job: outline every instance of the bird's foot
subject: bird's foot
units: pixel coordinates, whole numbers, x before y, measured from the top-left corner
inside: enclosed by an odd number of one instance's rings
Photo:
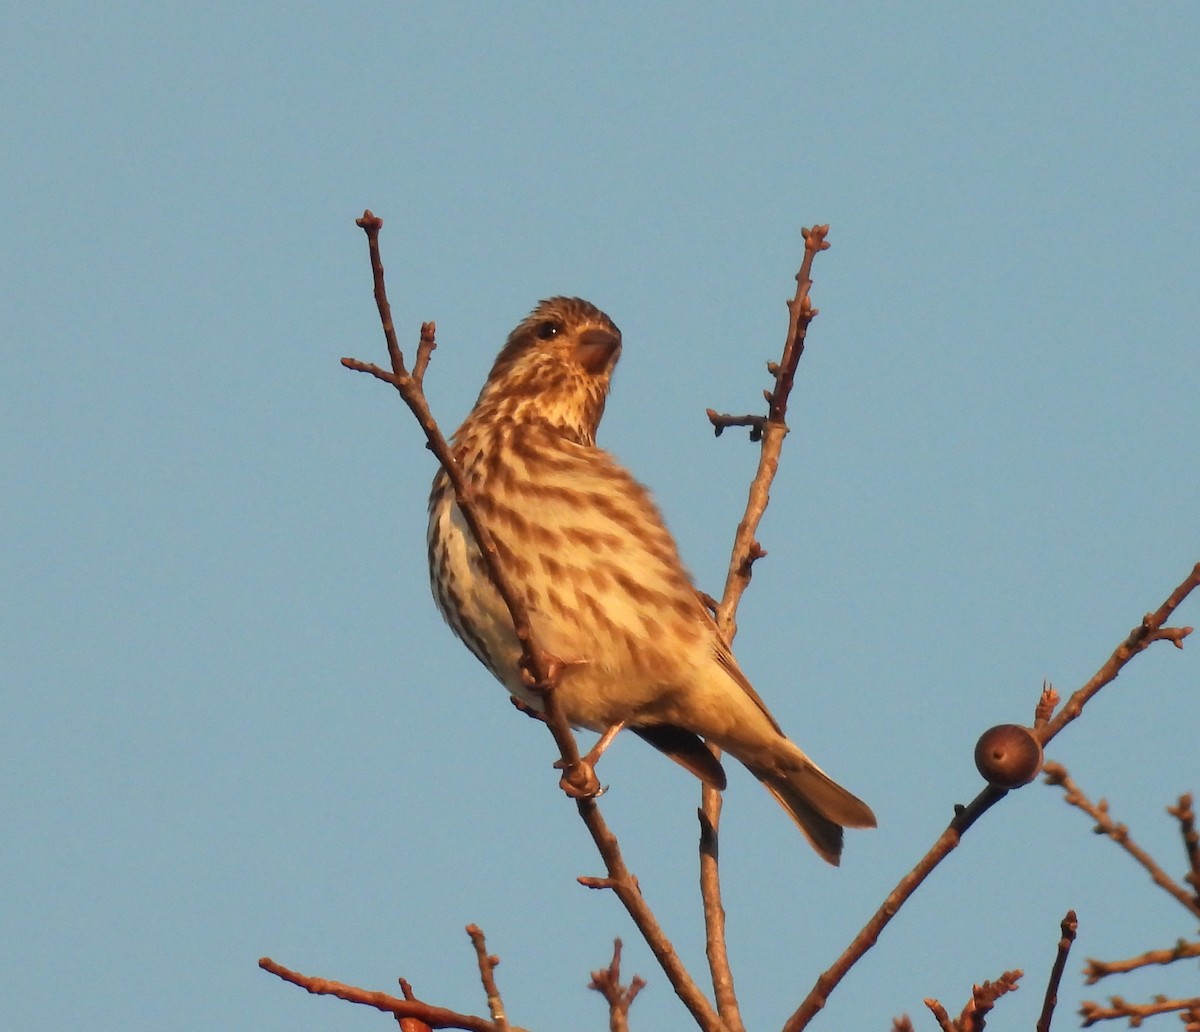
[[[528,688],[539,696],[543,696],[556,686],[562,674],[575,667],[586,665],[591,661],[581,658],[563,659],[548,652],[541,652],[539,658],[544,680],[540,679],[530,667],[527,661],[528,657],[523,655],[520,661],[520,674],[522,681]]]
[[[553,766],[564,771],[559,783],[561,789],[569,796],[576,799],[588,799],[597,798],[605,792],[606,788],[600,784],[592,765],[582,758],[580,763],[567,769],[561,759]]]
[[[588,753],[581,757],[579,763],[568,768],[561,759],[554,764],[555,768],[565,771],[560,780],[560,786],[566,794],[574,798],[595,798],[603,794],[606,789],[600,783],[595,772],[595,765],[625,725],[624,721],[620,721],[607,729]]]

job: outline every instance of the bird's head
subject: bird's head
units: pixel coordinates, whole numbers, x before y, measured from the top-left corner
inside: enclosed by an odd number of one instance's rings
[[[582,443],[593,443],[611,380],[621,349],[621,333],[610,318],[592,304],[579,298],[557,297],[542,301],[511,333],[497,356],[475,410],[490,409],[492,415],[516,422],[539,422],[550,425]]]

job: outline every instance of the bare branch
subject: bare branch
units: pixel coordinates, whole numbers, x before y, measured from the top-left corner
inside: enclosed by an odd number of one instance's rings
[[[522,651],[521,663],[533,688],[545,699],[545,716],[560,752],[567,781],[580,768],[578,747],[552,690],[555,682],[552,659],[538,648],[526,608],[502,569],[494,537],[479,518],[472,501],[472,493],[448,444],[431,413],[416,371],[423,375],[436,344],[434,322],[423,323],[414,374],[408,374],[396,337],[379,249],[379,234],[384,222],[367,210],[357,223],[367,234],[374,281],[374,292],[392,366],[391,375],[374,365],[349,358],[341,359],[344,367],[365,372],[392,385],[415,416],[426,437],[428,445],[450,480],[459,509],[479,548],[488,573],[510,614]]]
[[[1148,951],[1140,955],[1119,961],[1102,961],[1089,957],[1084,967],[1085,984],[1095,984],[1107,975],[1125,973],[1152,965],[1167,965],[1182,959],[1200,957],[1200,942],[1190,943],[1180,939],[1173,948]]]
[[[761,442],[758,468],[750,485],[745,511],[736,531],[721,603],[713,606],[715,619],[727,642],[732,642],[737,633],[736,612],[740,599],[750,582],[753,564],[767,554],[755,536],[769,500],[769,491],[777,470],[783,439],[787,435],[786,410],[809,324],[817,313],[809,301],[812,262],[816,253],[829,247],[825,241],[828,225],[802,231],[806,244],[804,259],[796,276],[797,291],[789,303],[789,326],[780,362],[767,365],[775,381],[774,391],[764,392],[768,403],[768,415],[735,417],[705,410],[717,436],[729,426],[749,426],[751,441]],[[705,918],[707,956],[719,1015],[732,1032],[745,1032],[725,940],[725,913],[721,897],[718,856],[721,797],[713,788],[701,789],[700,884]]]
[[[373,277],[374,293],[389,356],[393,369],[398,376],[407,375],[404,371],[403,357],[399,347],[389,304],[386,294],[385,274],[378,242],[379,233],[383,225],[383,220],[377,217],[368,209],[355,223],[367,233]]]
[[[1023,973],[1019,970],[1004,972],[996,982],[985,981],[982,985],[973,986],[971,997],[957,1020],[952,1018],[937,998],[925,998],[924,1002],[934,1016],[941,1032],[984,1032],[987,1015],[1001,996],[1018,988],[1018,982]],[[907,1025],[911,1030],[911,1021]]]
[[[400,1018],[414,1018],[435,1029],[457,1029],[466,1032],[506,1032],[501,1027],[484,1018],[460,1013],[427,1004],[415,999],[400,999],[381,992],[369,991],[330,980],[304,975],[290,970],[265,957],[259,960],[260,968],[304,989],[311,994],[334,996],[345,1001],[369,1006]]]
[[[722,804],[721,792],[704,785],[698,816],[701,829],[699,844],[699,873],[706,932],[706,951],[718,1012],[730,1032],[745,1032],[737,997],[727,950],[725,927],[725,911],[722,900],[719,872],[719,827]]]
[[[925,879],[958,846],[962,836],[983,814],[1008,793],[1004,790],[988,785],[968,806],[955,806],[955,816],[927,853],[900,881],[860,932],[833,965],[821,974],[805,999],[784,1025],[783,1032],[801,1032],[825,1005],[829,996],[853,966],[877,941],[884,928]]]
[[[814,256],[820,251],[827,250],[830,246],[826,239],[829,229],[828,224],[801,230],[805,243],[805,256],[796,277],[797,289],[793,300],[789,302],[790,325],[787,344],[780,362],[773,372],[776,377],[776,389],[768,396],[770,421],[782,424],[786,421],[787,408],[797,367],[804,349],[807,327],[819,312],[810,305],[809,294],[812,286],[811,271]]]
[[[580,883],[590,888],[604,888],[613,891],[623,904],[657,959],[677,995],[704,1032],[726,1032],[726,1025],[689,974],[641,893],[637,880],[626,867],[617,841],[603,820],[593,799],[577,799],[576,804],[607,869],[608,878],[579,878]]]
[[[617,883],[611,878],[606,877],[578,876],[576,880],[582,886],[596,890],[611,890],[615,888]]]
[[[401,1032],[432,1032],[431,1026],[416,1017],[405,1017],[395,1016]],[[414,1001],[416,998],[410,983],[404,978],[397,979],[405,1001]]]
[[[1132,1027],[1138,1027],[1144,1018],[1157,1014],[1200,1008],[1200,997],[1170,1000],[1162,997],[1157,997],[1153,1003],[1145,1004],[1132,1004],[1118,996],[1110,997],[1110,1007],[1105,1007],[1091,1001],[1086,1001],[1082,1004],[1079,1013],[1083,1018],[1082,1027],[1089,1027],[1103,1020],[1120,1019],[1128,1019]]]
[[[828,996],[858,960],[877,942],[879,934],[934,868],[956,848],[962,836],[978,818],[1006,795],[1006,790],[989,785],[967,807],[957,807],[954,819],[927,853],[901,881],[834,964],[820,975],[812,990],[784,1026],[784,1032],[800,1032],[824,1006]],[[1075,693],[1057,717],[1037,729],[1043,743],[1047,742],[1080,713],[1084,705],[1106,684],[1112,681],[1129,660],[1159,638],[1180,641],[1191,628],[1169,633],[1162,631],[1163,624],[1200,581],[1199,563],[1155,613],[1147,615],[1142,622],[1117,649],[1101,669],[1085,686]],[[1044,687],[1039,709],[1044,705],[1048,688]],[[1187,904],[1190,910],[1194,904],[1189,900]]]
[[[1180,796],[1176,805],[1168,808],[1167,812],[1179,821],[1182,839],[1189,866],[1189,871],[1184,880],[1192,887],[1195,899],[1200,904],[1200,835],[1197,831],[1192,796],[1189,792]]]
[[[1184,1025],[1184,1032],[1200,1032],[1200,998],[1197,998],[1191,1006],[1183,1008],[1180,1014],[1180,1019]]]
[[[639,976],[634,976],[628,988],[620,983],[620,963],[622,947],[622,940],[618,937],[614,942],[613,956],[608,968],[593,972],[588,988],[598,992],[604,997],[609,1006],[609,1022],[610,1032],[628,1032],[628,1013],[630,1005],[647,983]]]
[[[436,324],[431,321],[422,323],[418,348],[412,375],[419,386],[423,383],[424,373],[427,368],[433,352],[436,348]]]
[[[757,442],[761,440],[766,420],[764,416],[751,415],[735,416],[727,414],[721,414],[708,407],[706,413],[710,422],[714,428],[714,436],[720,437],[724,430],[731,427],[749,427],[749,438],[751,442]]]
[[[1050,762],[1044,768],[1046,783],[1063,787],[1065,801],[1089,814],[1096,822],[1095,832],[1107,836],[1117,843],[1146,869],[1156,884],[1174,897],[1196,917],[1200,917],[1200,904],[1181,886],[1164,871],[1148,853],[1133,841],[1125,825],[1116,823],[1109,815],[1107,802],[1103,799],[1097,804],[1091,803],[1061,764]]]
[[[472,493],[452,452],[431,413],[419,382],[407,372],[395,337],[377,241],[383,222],[368,211],[358,223],[367,234],[374,276],[376,298],[394,372],[390,373],[354,359],[342,359],[344,366],[366,372],[393,385],[418,420],[430,448],[450,480],[459,509],[480,550],[489,575],[506,605],[522,648],[522,664],[532,688],[541,694],[545,709],[544,716],[560,750],[564,789],[569,792],[574,778],[587,776],[573,735],[553,691],[560,661],[537,647],[527,610],[500,565],[496,542],[473,506]],[[718,1015],[691,978],[642,897],[635,878],[626,868],[617,842],[591,798],[576,798],[577,807],[607,867],[607,883],[624,905],[659,961],[678,996],[705,1032],[722,1032],[723,1026]],[[434,347],[432,322],[423,325],[416,367],[423,373]]]
[[[1087,702],[1105,686],[1116,678],[1129,660],[1158,640],[1170,640],[1179,648],[1183,647],[1183,639],[1192,632],[1192,627],[1165,629],[1164,625],[1174,611],[1200,583],[1200,563],[1197,563],[1189,575],[1154,613],[1147,614],[1139,627],[1134,628],[1087,684],[1075,692],[1055,717],[1047,724],[1042,733],[1043,745],[1047,744],[1070,722],[1079,716]]]
[[[1044,998],[1043,1007],[1035,1032],[1049,1032],[1054,1011],[1057,1004],[1058,991],[1071,947],[1076,937],[1078,922],[1075,910],[1068,910],[1061,923],[1061,937],[1058,944],[1056,955]]]
[[[803,231],[806,247],[800,271],[796,275],[797,291],[788,303],[789,327],[780,362],[769,367],[775,378],[774,390],[766,393],[768,417],[722,417],[709,410],[709,417],[718,433],[727,425],[750,425],[757,433],[761,444],[758,467],[750,486],[745,512],[736,532],[724,589],[717,617],[718,626],[729,642],[736,636],[736,608],[750,581],[753,562],[764,554],[756,538],[757,529],[769,501],[769,490],[777,471],[783,438],[787,435],[786,413],[798,363],[803,353],[808,326],[818,313],[809,300],[812,261],[816,253],[831,246],[825,240],[829,227],[825,225]]]
[[[925,998],[923,1001],[933,1014],[941,1032],[958,1032],[955,1025],[945,1008],[937,998]]]
[[[957,1023],[960,1032],[984,1032],[987,1015],[1000,997],[1019,988],[1018,983],[1024,972],[1018,969],[1004,972],[996,981],[986,981],[981,985],[973,986],[971,999],[964,1008]]]
[[[500,962],[498,956],[488,954],[484,934],[478,926],[471,924],[465,927],[476,953],[481,981],[485,991],[492,1021],[500,1032],[510,1032],[503,1002],[494,977],[494,969]]]

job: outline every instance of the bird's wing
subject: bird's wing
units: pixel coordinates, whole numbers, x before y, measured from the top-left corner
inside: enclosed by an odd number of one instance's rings
[[[645,741],[659,750],[707,784],[719,790],[724,790],[726,786],[726,777],[722,766],[699,736],[676,726],[667,724],[631,726],[631,730]]]
[[[782,735],[782,729],[761,698],[740,669],[729,647],[718,634],[715,640],[714,647],[714,654],[719,664],[729,675],[732,679],[750,698],[767,718],[774,729]]]

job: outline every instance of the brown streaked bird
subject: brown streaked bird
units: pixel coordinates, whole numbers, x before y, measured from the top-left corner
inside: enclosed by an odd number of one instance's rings
[[[452,439],[452,448],[473,491],[478,514],[496,540],[499,561],[528,610],[536,642],[564,664],[556,691],[571,725],[600,732],[622,723],[708,784],[724,790],[725,773],[701,738],[734,756],[771,791],[825,860],[838,864],[845,827],[874,827],[876,819],[868,806],[831,779],[787,738],[744,675],[693,585],[659,511],[646,488],[594,440],[622,343],[619,330],[603,312],[582,299],[558,297],[543,301],[507,338],[472,411]],[[521,680],[519,644],[507,609],[492,583],[443,471],[438,471],[430,497],[428,547],[432,593],[449,626],[511,694],[537,710],[541,701]]]

